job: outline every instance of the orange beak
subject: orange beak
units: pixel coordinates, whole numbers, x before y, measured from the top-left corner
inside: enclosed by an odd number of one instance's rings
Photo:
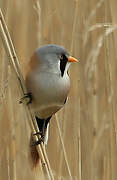
[[[80,61],[75,58],[71,56],[68,57],[68,62],[78,62]]]

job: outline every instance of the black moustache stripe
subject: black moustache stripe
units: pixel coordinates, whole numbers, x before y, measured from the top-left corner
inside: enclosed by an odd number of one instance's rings
[[[60,60],[60,64],[61,76],[63,77],[66,65],[68,60],[66,56],[63,55],[63,59]]]

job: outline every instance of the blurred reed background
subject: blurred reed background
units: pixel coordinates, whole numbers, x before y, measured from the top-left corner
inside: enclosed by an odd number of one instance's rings
[[[117,180],[117,92],[116,94],[117,86],[116,80],[117,74],[117,4],[116,0],[71,0],[50,0],[26,0],[22,1],[18,0],[0,0],[0,6],[2,10],[12,38],[17,54],[19,58],[22,71],[25,76],[29,60],[34,50],[41,45],[51,43],[62,45],[68,49],[72,55],[80,60],[80,64],[75,64],[70,67],[71,89],[68,102],[62,110],[52,119],[50,127],[50,137],[47,149],[48,156],[55,179],[91,180]],[[32,171],[29,159],[29,140],[31,131],[27,121],[27,115],[24,106],[18,104],[21,95],[18,81],[8,61],[9,60],[4,49],[1,39],[0,40],[0,127],[0,180],[21,180],[44,179],[40,168]],[[58,120],[60,124],[61,136],[57,124]]]

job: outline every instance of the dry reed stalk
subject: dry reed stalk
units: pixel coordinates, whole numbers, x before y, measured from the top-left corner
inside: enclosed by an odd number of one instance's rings
[[[7,168],[7,173],[8,177],[7,175],[8,180],[10,180],[10,167],[9,166],[10,162],[9,158],[10,160],[9,149],[10,148],[7,148],[6,153],[7,162],[7,166],[8,170]]]
[[[14,70],[15,73],[18,79],[22,90],[22,94],[25,94],[27,92],[24,81],[20,68],[19,63],[17,56],[15,52],[14,45],[13,47],[12,41],[5,22],[1,9],[0,10],[0,30],[1,36],[3,43],[5,49],[9,58],[10,62],[11,65]],[[53,180],[54,179],[53,175],[49,162],[44,146],[42,144],[38,146],[37,145],[37,149],[42,161],[44,165],[43,168],[45,169],[49,179]],[[27,107],[27,108],[30,118],[28,120],[33,133],[39,132],[38,131],[38,129],[34,115],[33,115],[31,110],[31,106]],[[36,142],[37,141],[39,137],[35,137]]]
[[[72,179],[71,171],[70,168],[67,156],[67,153],[66,152],[64,143],[61,131],[59,121],[57,114],[55,115],[56,119],[57,126],[59,133],[60,139],[63,152],[65,160],[67,167],[68,173],[70,178]]]
[[[78,141],[76,139],[76,142],[74,137],[74,140],[77,145],[78,143],[78,162],[79,160],[78,165],[79,165],[78,170],[78,179],[81,180],[82,176],[81,174],[82,170],[81,161],[81,142],[80,127],[80,98],[79,100],[79,104],[78,102],[79,106],[79,124],[78,128],[79,126],[78,131],[78,137],[77,135]],[[73,25],[72,32],[71,41],[71,45],[70,49],[71,55],[73,53],[74,39],[74,35],[76,31],[77,22],[78,8],[78,4],[79,6],[78,1],[79,0],[75,0],[75,7],[74,14]],[[75,129],[77,126],[77,124],[75,124]]]
[[[35,6],[34,7],[38,16],[38,23],[39,35],[37,37],[38,41],[38,45],[39,43],[41,46],[42,40],[42,27],[41,14],[41,9],[39,0],[36,0]]]
[[[71,42],[70,52],[72,55],[73,51],[73,47],[74,39],[74,35],[76,30],[77,18],[78,4],[78,0],[75,0],[75,5],[74,18],[72,31]]]
[[[83,46],[87,46],[86,45],[88,41],[89,35],[89,31],[88,31],[90,27],[91,21],[94,17],[94,16],[99,8],[101,7],[104,2],[104,0],[99,0],[96,5],[95,8],[93,8],[89,15],[89,16],[86,21],[85,24],[85,26],[83,36]]]

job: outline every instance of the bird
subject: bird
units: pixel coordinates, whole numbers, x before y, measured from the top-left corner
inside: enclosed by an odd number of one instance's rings
[[[72,62],[80,62],[76,58],[72,57],[64,47],[59,45],[51,44],[46,44],[48,45],[43,45],[36,49],[32,56],[30,61],[29,62],[29,69],[26,75],[25,81],[26,83],[27,90],[28,94],[25,94],[24,98],[29,98],[29,102],[27,102],[32,104],[32,110],[33,110],[41,137],[36,144],[40,144],[42,142],[46,144],[47,145],[48,140],[49,126],[51,117],[64,106],[67,100],[68,95],[70,88],[70,80],[68,72],[69,67]]]

